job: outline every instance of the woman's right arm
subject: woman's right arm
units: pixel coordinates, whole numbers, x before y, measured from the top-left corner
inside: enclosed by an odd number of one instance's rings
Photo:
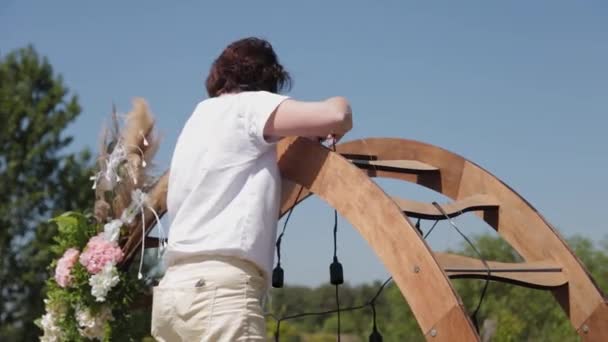
[[[264,135],[270,137],[301,136],[327,137],[329,135],[334,135],[339,139],[352,128],[352,111],[349,103],[347,99],[343,97],[333,97],[324,101],[314,102],[307,102],[290,99],[283,101],[269,118],[264,128]]]

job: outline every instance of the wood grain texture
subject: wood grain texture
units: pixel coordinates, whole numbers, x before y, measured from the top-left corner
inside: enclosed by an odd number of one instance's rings
[[[521,286],[539,289],[543,289],[562,286],[567,283],[567,279],[561,271],[561,267],[554,262],[550,261],[542,261],[526,263],[507,263],[492,261],[486,261],[491,270],[489,277],[492,280],[515,284]],[[435,253],[435,257],[446,273],[451,279],[464,278],[484,279],[488,278],[488,274],[485,270],[486,268],[481,260],[460,255],[447,253]],[[512,272],[508,270],[517,270]]]
[[[395,178],[416,183],[439,192],[456,201],[478,194],[487,194],[493,196],[500,204],[497,215],[479,214],[528,262],[551,260],[561,266],[569,286],[554,290],[554,294],[567,314],[574,328],[578,330],[600,304],[605,304],[602,292],[594,283],[584,266],[553,227],[540,215],[538,211],[513,190],[484,169],[460,156],[435,146],[407,139],[373,138],[344,143],[337,146],[338,153],[373,155],[378,160],[393,160],[398,159],[417,160],[440,169],[435,179],[422,175],[404,175],[393,172],[382,171],[372,172],[372,176]],[[608,341],[608,336],[603,337]]]
[[[492,196],[486,195],[474,195],[451,203],[441,204],[441,207],[449,218],[455,217],[467,212],[474,211],[493,211],[498,210],[499,204]],[[424,203],[396,197],[392,197],[395,202],[401,209],[404,213],[410,217],[432,220],[442,220],[446,219],[445,215],[440,211],[431,203]]]
[[[395,282],[408,302],[422,330],[427,332],[449,313],[458,319],[462,324],[447,327],[444,333],[469,337],[469,341],[478,339],[476,332],[449,281],[426,244],[416,232],[409,221],[392,199],[388,196],[363,172],[339,155],[305,139],[287,139],[278,145],[279,166],[283,177],[292,182],[285,184],[285,188],[297,191],[299,187],[293,183],[302,185],[325,201],[334,208],[359,231],[394,278]],[[283,196],[286,202],[290,196]],[[282,207],[290,207],[287,202]]]
[[[476,333],[472,335],[471,331],[464,329],[460,329],[470,323],[469,317],[462,317],[459,312],[460,310],[459,306],[454,306],[435,324],[429,329],[425,331],[425,337],[427,341],[440,342],[463,342],[478,341],[479,337]]]
[[[593,312],[589,318],[585,321],[577,331],[584,341],[595,342],[607,342],[606,336],[608,336],[608,304],[604,303],[599,305]]]

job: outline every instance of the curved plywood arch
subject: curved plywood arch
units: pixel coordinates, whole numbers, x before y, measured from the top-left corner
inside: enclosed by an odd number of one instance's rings
[[[384,168],[365,167],[364,172],[373,177],[384,177],[398,179],[416,183],[439,192],[457,201],[474,195],[485,194],[490,195],[500,203],[498,212],[488,215],[485,211],[483,217],[506,241],[510,243],[527,262],[533,262],[549,260],[559,264],[569,283],[553,290],[554,295],[567,314],[572,324],[582,337],[588,340],[608,340],[608,307],[601,291],[595,284],[582,264],[552,226],[526,201],[517,193],[487,171],[460,156],[438,147],[420,142],[405,139],[373,138],[344,143],[337,146],[337,151],[343,154],[363,156],[371,156],[369,160],[400,160],[417,161],[438,169],[440,172],[426,173],[410,173]],[[283,211],[294,199],[293,184],[285,184]]]
[[[308,188],[335,208],[357,228],[385,264],[408,301],[427,339],[465,341],[479,339],[440,265],[428,247],[415,231],[396,203],[366,176],[394,178],[416,183],[444,194],[456,201],[462,201],[477,195],[488,195],[499,204],[498,210],[483,210],[482,217],[507,241],[513,246],[526,261],[526,266],[542,264],[560,268],[561,273],[544,286],[550,287],[580,335],[586,341],[608,341],[608,306],[602,294],[579,261],[549,223],[528,203],[514,191],[484,169],[455,154],[435,146],[405,139],[376,138],[354,141],[338,145],[338,153],[373,157],[378,160],[393,160],[390,164],[372,163],[364,170],[360,170],[342,157],[304,139],[282,141],[278,148],[281,170],[284,177],[281,216],[293,204],[303,184],[298,203],[312,194]],[[157,201],[152,204],[161,215],[165,211],[166,173],[151,191]],[[129,238],[127,252],[133,253],[141,239],[140,235]],[[403,172],[404,163],[394,163],[395,160],[417,161],[431,167],[409,162],[406,169],[417,172]],[[556,288],[562,275],[568,283]],[[150,229],[154,225],[152,221],[146,225]],[[527,279],[530,284],[540,281]],[[385,166],[376,169],[372,164]]]
[[[411,140],[382,138],[360,140],[341,144],[337,150],[341,153],[354,153],[374,155],[379,160],[390,159],[401,159],[416,160],[438,168],[440,172],[433,178],[414,175],[408,180],[438,191],[454,200],[459,200],[477,194],[490,194],[501,204],[497,215],[484,216],[484,220],[494,228],[527,262],[549,260],[553,260],[561,266],[568,278],[568,285],[553,291],[557,299],[567,314],[573,326],[585,337],[600,336],[608,341],[608,324],[591,328],[587,322],[598,308],[605,307],[606,303],[600,290],[595,284],[582,264],[555,230],[534,207],[512,189],[484,169],[460,156],[435,146]],[[378,170],[381,176],[404,179],[402,176]]]
[[[408,302],[424,334],[430,339],[445,341],[473,341],[479,338],[448,278],[439,265],[427,245],[418,235],[398,206],[368,177],[355,166],[341,156],[305,139],[287,139],[279,145],[278,150],[280,169],[283,177],[304,187],[314,193],[334,208],[360,232],[386,267]],[[292,183],[285,185],[286,190],[299,188]],[[285,205],[289,201],[288,197],[283,200]]]

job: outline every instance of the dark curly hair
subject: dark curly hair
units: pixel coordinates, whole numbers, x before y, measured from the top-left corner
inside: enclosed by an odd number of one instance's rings
[[[213,63],[206,81],[207,92],[210,97],[216,97],[225,93],[237,93],[243,91],[258,91],[263,90],[275,93],[291,88],[292,81],[290,75],[279,62],[278,58],[269,42],[263,39],[253,37],[249,37],[234,42],[227,46],[221,54]]]

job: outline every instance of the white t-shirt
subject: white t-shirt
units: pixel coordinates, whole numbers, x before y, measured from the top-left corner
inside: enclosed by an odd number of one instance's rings
[[[279,210],[281,180],[277,164],[275,143],[266,141],[263,135],[265,125],[272,112],[288,97],[263,91],[227,94],[200,102],[186,123],[177,141],[171,164],[167,198],[168,214],[172,221],[168,238],[167,259],[203,254],[236,256],[251,261],[264,271],[268,280],[272,268]]]

